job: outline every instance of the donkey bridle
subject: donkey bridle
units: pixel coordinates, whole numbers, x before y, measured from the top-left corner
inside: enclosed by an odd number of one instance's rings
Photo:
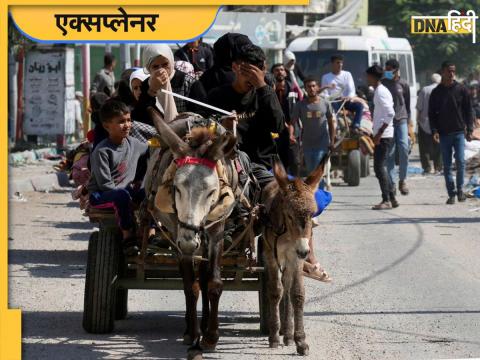
[[[266,226],[272,231],[275,236],[274,237],[274,242],[273,247],[274,257],[278,267],[281,273],[283,273],[285,269],[282,269],[278,257],[278,238],[286,233],[287,231],[285,223],[285,215],[283,216],[282,227],[282,232],[277,232],[270,218],[268,216],[266,219]],[[268,243],[266,239],[264,239],[265,243],[271,248],[270,244]]]
[[[186,165],[205,166],[209,168],[214,170],[216,167],[216,162],[206,159],[202,158],[192,157],[186,156],[186,157],[174,160],[174,161],[178,168],[182,167]],[[206,220],[205,218],[199,226],[183,222],[178,218],[178,214],[175,201],[175,194],[176,190],[172,183],[172,191],[171,191],[173,199],[172,203],[174,211],[177,216],[177,222],[180,228],[192,231],[198,234],[205,234],[205,226]],[[210,212],[217,203],[211,205],[209,212]]]

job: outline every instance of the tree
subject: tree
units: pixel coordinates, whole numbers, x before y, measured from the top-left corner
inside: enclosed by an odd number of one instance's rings
[[[457,71],[460,76],[467,76],[480,67],[480,57],[476,49],[479,45],[472,44],[471,35],[438,35],[410,34],[410,17],[418,15],[446,16],[449,10],[478,10],[478,0],[397,0],[393,1],[385,0],[370,1],[369,10],[369,25],[385,25],[391,37],[406,37],[412,45],[417,71],[431,73],[439,69],[441,62],[448,59],[453,60],[457,66]]]

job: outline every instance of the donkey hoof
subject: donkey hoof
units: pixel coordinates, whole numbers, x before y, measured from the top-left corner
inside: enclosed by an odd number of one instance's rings
[[[293,344],[293,338],[291,337],[285,336],[284,335],[283,340],[285,346],[289,346]]]
[[[183,337],[183,344],[185,345],[189,345],[187,346],[193,345],[193,341],[194,342],[192,337],[188,334],[184,334]]]
[[[201,341],[201,346],[204,352],[208,353],[209,352],[214,352],[216,348],[217,342],[211,341],[210,341],[204,337],[203,337]]]
[[[202,351],[197,349],[191,349],[193,350],[189,350],[187,356],[187,360],[203,360]]]
[[[308,344],[305,343],[297,345],[297,353],[302,356],[308,356],[309,354],[309,348]]]
[[[270,342],[269,343],[269,347],[273,349],[274,349],[278,348],[280,343],[278,342],[280,341],[272,341]]]

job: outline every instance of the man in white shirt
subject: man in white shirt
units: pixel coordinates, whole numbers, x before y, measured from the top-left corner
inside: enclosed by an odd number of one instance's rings
[[[366,70],[368,86],[373,86],[375,90],[374,95],[373,132],[375,146],[374,155],[374,170],[379,182],[382,194],[382,202],[372,207],[373,210],[384,210],[398,207],[399,205],[395,197],[393,185],[387,171],[386,164],[388,155],[394,143],[394,136],[393,119],[395,115],[393,99],[390,92],[381,82],[383,75],[383,69],[376,64]]]
[[[441,75],[434,73],[431,78],[432,82],[430,85],[423,87],[418,95],[416,108],[417,106],[418,140],[421,164],[425,175],[432,173],[431,161],[433,160],[434,170],[435,173],[440,173],[442,170],[442,158],[439,144],[434,142],[432,132],[430,126],[428,114],[429,108],[428,106],[431,93],[438,85],[441,81]]]
[[[354,112],[353,129],[359,129],[362,117],[363,107],[361,103],[349,101],[356,96],[356,90],[353,78],[350,72],[343,70],[344,58],[342,55],[333,55],[331,58],[331,65],[332,71],[322,76],[321,86],[322,88],[326,87],[327,95],[330,96],[338,94],[338,101],[332,104],[336,112],[341,106],[343,100],[346,100],[344,107],[349,111]]]

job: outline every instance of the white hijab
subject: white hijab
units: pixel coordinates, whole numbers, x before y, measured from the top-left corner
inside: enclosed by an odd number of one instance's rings
[[[172,79],[175,73],[174,64],[174,58],[173,53],[169,46],[165,44],[151,44],[143,47],[142,61],[144,74],[150,74],[148,69],[153,61],[159,56],[161,56],[167,59],[169,63],[168,70],[170,80]],[[164,118],[167,123],[171,122],[178,114],[178,112],[172,95],[167,95],[160,90],[157,93],[157,105],[164,113]],[[172,91],[171,83],[170,82],[165,83],[164,90]]]
[[[296,62],[296,58],[295,54],[291,51],[289,50],[285,50],[284,55],[285,58],[284,63],[285,67],[291,60],[295,60],[293,61]],[[288,70],[293,71],[294,69],[294,64],[290,67],[292,68],[288,68]]]
[[[129,80],[129,86],[132,91],[133,91],[132,85],[132,81],[135,79],[137,79],[141,81],[142,83],[147,77],[148,79],[149,75],[145,73],[144,69],[139,68],[131,73]]]
[[[296,59],[295,55],[292,51],[288,50],[285,50],[284,55],[285,59],[284,61],[284,65],[288,72],[289,77],[292,84],[299,89],[300,89],[300,87],[295,74],[294,75],[294,70]],[[293,66],[292,64],[290,68],[287,68],[287,64],[292,60],[294,61]]]

